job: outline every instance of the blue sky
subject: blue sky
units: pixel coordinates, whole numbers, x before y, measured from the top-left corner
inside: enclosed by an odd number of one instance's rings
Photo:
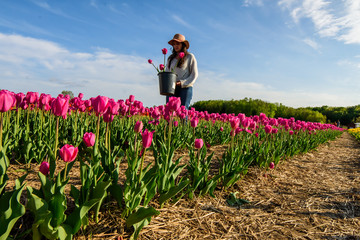
[[[0,5],[0,80],[1,88],[16,92],[34,91],[47,93],[56,96],[63,90],[70,90],[76,95],[81,91],[86,99],[102,95],[117,99],[126,99],[131,93],[146,106],[159,105],[165,103],[165,97],[159,95],[158,82],[155,69],[146,61],[150,58],[157,64],[163,63],[162,47],[171,50],[167,42],[177,33],[183,33],[190,42],[190,51],[195,55],[198,63],[199,77],[195,83],[193,101],[216,99],[225,100],[251,98],[280,103],[293,107],[320,106],[351,106],[360,104],[360,1],[356,0],[212,0],[203,1],[185,0],[181,1],[161,0],[151,1],[141,0],[52,0],[1,0]]]

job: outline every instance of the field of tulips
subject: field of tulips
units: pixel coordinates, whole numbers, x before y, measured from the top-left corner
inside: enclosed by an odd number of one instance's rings
[[[187,110],[181,106],[179,98],[171,97],[169,102],[163,106],[147,108],[132,96],[125,100],[115,100],[101,95],[84,101],[82,94],[73,98],[61,95],[55,97],[34,92],[16,94],[6,90],[0,90],[0,240],[29,238],[36,239],[71,239],[91,221],[98,222],[102,206],[110,201],[114,201],[122,212],[121,216],[126,222],[126,227],[132,231],[132,238],[136,239],[143,227],[150,223],[152,216],[160,214],[154,205],[162,207],[170,201],[175,201],[181,198],[191,199],[195,196],[209,195],[213,197],[217,189],[229,189],[246,174],[249,166],[257,166],[264,169],[276,167],[280,160],[297,154],[304,153],[342,134],[342,129],[330,124],[296,121],[295,119],[269,118],[264,114],[253,116],[199,112],[194,109]],[[7,172],[11,165],[28,166],[38,163],[38,174],[39,187],[28,186],[26,173],[11,184]],[[70,172],[76,162],[78,167],[80,187],[69,184]],[[221,157],[215,159],[211,147],[216,145],[226,146],[226,150]],[[16,222],[26,215],[31,215],[32,222],[27,224],[27,230]],[[176,151],[188,152],[188,161],[184,162],[181,157],[177,158]],[[127,163],[126,171],[120,171],[119,165]],[[145,155],[151,155],[153,161],[145,161]],[[211,170],[215,161],[217,167],[216,171]],[[70,189],[67,194],[65,188]]]

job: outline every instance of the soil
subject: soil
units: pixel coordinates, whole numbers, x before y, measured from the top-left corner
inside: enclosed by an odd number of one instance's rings
[[[320,146],[316,149],[304,154],[283,160],[272,170],[267,172],[255,167],[250,168],[248,174],[233,187],[226,191],[219,189],[215,191],[216,199],[208,196],[191,199],[184,198],[174,203],[170,203],[161,208],[154,202],[153,206],[160,211],[159,215],[152,218],[151,223],[143,228],[138,239],[285,239],[360,239],[360,143],[345,131],[341,137]],[[121,213],[114,202],[109,202],[103,206],[99,223],[90,222],[89,226],[74,238],[79,239],[127,239],[132,232],[125,228],[124,220],[119,217]],[[226,201],[231,194],[249,202],[239,206],[230,206]],[[16,166],[9,170],[10,183],[21,175]],[[34,166],[34,174],[28,176],[28,184],[36,186],[38,178],[35,173],[39,166]],[[224,146],[219,146],[209,149],[216,152],[214,158],[221,156]],[[70,176],[76,184],[76,165],[74,165]]]

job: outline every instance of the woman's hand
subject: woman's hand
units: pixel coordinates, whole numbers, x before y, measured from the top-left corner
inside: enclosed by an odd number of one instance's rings
[[[181,83],[182,82],[178,81],[176,82],[176,86],[177,86],[181,87]]]

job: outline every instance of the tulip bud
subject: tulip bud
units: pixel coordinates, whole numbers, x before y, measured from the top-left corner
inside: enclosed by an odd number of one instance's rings
[[[83,140],[86,146],[89,147],[93,146],[95,143],[95,139],[96,137],[94,133],[90,132],[86,132],[83,137]]]
[[[149,64],[152,64],[153,62],[150,58],[148,61]]]
[[[195,117],[196,118],[192,118],[191,121],[191,125],[193,128],[197,127],[197,126],[199,122],[199,118]]]
[[[39,170],[42,174],[47,175],[49,174],[49,168],[50,166],[48,162],[44,161],[43,161],[40,166]]]
[[[134,127],[134,131],[137,133],[138,133],[142,132],[143,126],[143,122],[141,121],[137,121]]]
[[[165,48],[163,48],[162,51],[163,54],[166,55],[168,50]]]
[[[135,96],[134,95],[130,95],[129,98],[130,103],[133,103],[135,100]]]
[[[272,169],[275,167],[274,161],[273,163],[272,161],[269,165],[269,168]]]
[[[149,132],[146,128],[145,130],[142,134],[142,138],[143,148],[145,149],[150,147],[152,142],[153,134],[155,132]]]
[[[159,67],[159,68],[161,71],[165,69],[165,68],[164,64],[160,64]]]
[[[201,149],[202,148],[204,143],[202,139],[195,139],[195,144],[194,144],[196,149]]]
[[[179,58],[183,58],[185,55],[185,53],[184,52],[180,52],[179,54]]]

